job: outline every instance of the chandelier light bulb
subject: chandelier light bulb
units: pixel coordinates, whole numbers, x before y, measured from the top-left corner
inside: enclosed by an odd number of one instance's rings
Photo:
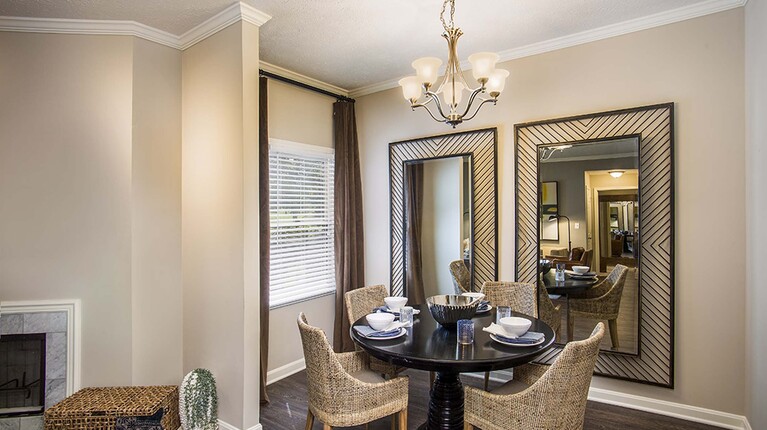
[[[434,57],[425,57],[413,61],[412,66],[416,70],[416,75],[420,83],[424,85],[428,88],[432,86],[437,80],[439,69],[442,63],[441,59]]]
[[[506,80],[510,73],[506,70],[502,69],[497,69],[492,72],[486,84],[486,90],[493,98],[497,98],[504,90]]]
[[[480,84],[484,84],[488,80],[495,69],[496,64],[500,58],[498,54],[490,52],[480,52],[469,56],[468,59],[472,66],[472,72],[473,76]]]

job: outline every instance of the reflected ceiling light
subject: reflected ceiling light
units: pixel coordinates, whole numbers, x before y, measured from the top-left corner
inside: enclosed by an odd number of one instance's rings
[[[614,178],[619,178],[626,172],[623,170],[612,170],[608,172],[610,176],[611,176]]]
[[[463,75],[457,53],[458,38],[464,33],[454,25],[455,0],[444,0],[440,18],[445,31],[442,35],[448,42],[448,59],[444,75],[440,81],[438,75],[442,60],[434,57],[427,57],[414,60],[412,65],[417,75],[404,78],[399,81],[405,99],[409,101],[413,110],[418,107],[424,107],[434,120],[452,125],[453,129],[458,124],[473,118],[485,103],[496,104],[499,96],[503,91],[509,71],[494,68],[500,58],[498,54],[489,52],[475,53],[467,58],[471,64],[473,76],[480,86],[472,89],[467,83]],[[470,92],[465,107],[459,108],[465,91]],[[450,5],[450,15],[449,22],[445,21],[444,17],[448,4]],[[428,105],[433,102],[436,108],[436,114]],[[479,94],[485,94],[490,96],[485,98]],[[442,95],[443,103],[439,100]]]
[[[550,147],[544,147],[540,149],[540,157],[541,161],[545,161],[551,158],[555,152],[560,151],[558,152],[563,152],[568,149],[572,148],[572,144],[564,144],[566,145],[561,145]]]

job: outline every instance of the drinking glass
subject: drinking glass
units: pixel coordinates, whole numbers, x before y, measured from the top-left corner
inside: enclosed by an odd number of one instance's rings
[[[400,322],[404,324],[406,328],[407,327],[412,327],[413,323],[413,307],[409,306],[404,306],[400,308]]]
[[[555,281],[560,282],[566,281],[565,280],[565,267],[566,267],[565,263],[556,263]]]
[[[499,306],[495,309],[497,309],[497,314],[496,323],[499,324],[501,319],[506,317],[510,317],[511,315],[511,307],[507,306]]]
[[[474,322],[471,320],[465,319],[457,321],[457,340],[458,344],[473,344],[474,340]]]

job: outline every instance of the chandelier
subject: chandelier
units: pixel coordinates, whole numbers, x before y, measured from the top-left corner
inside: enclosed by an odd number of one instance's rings
[[[471,64],[473,77],[480,85],[473,90],[467,83],[463,75],[457,53],[457,44],[459,37],[464,33],[454,25],[455,0],[444,0],[440,18],[445,31],[442,35],[448,42],[448,59],[444,76],[438,84],[438,73],[443,61],[434,57],[425,57],[416,60],[412,63],[417,75],[400,79],[399,84],[402,88],[405,99],[409,101],[412,109],[423,107],[435,121],[451,124],[454,129],[459,124],[474,118],[484,104],[489,103],[496,104],[499,96],[504,89],[505,81],[509,74],[507,70],[494,68],[500,55],[489,52],[481,52],[467,57]],[[467,105],[459,107],[464,95],[464,90],[469,92]],[[444,18],[448,3],[450,7],[449,23]],[[432,103],[436,108],[436,112],[428,106]],[[442,95],[443,103],[439,100]]]

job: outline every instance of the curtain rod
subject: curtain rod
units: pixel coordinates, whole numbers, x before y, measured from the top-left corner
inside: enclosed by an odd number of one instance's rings
[[[354,103],[355,99],[351,98],[338,94],[319,88],[288,78],[266,71],[259,69],[259,75],[293,85],[328,96],[333,97],[341,101]]]

